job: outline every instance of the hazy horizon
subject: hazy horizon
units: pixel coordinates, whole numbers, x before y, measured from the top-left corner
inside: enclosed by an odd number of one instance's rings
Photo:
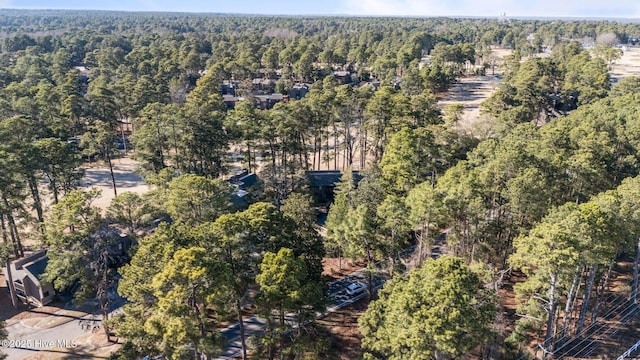
[[[285,0],[264,1],[252,0],[239,0],[232,2],[209,2],[205,3],[195,0],[172,1],[168,0],[132,0],[125,3],[113,0],[109,0],[93,3],[77,0],[0,0],[0,8],[24,10],[100,10],[134,12],[141,11],[232,14],[242,15],[325,16],[442,17],[459,17],[492,18],[505,13],[508,18],[551,18],[640,20],[640,2],[624,0],[611,0],[605,3],[597,0],[569,0],[562,2],[556,2],[549,0],[541,0],[534,2],[524,2],[512,0],[454,0],[445,2],[437,0],[327,0],[320,2],[309,2]]]

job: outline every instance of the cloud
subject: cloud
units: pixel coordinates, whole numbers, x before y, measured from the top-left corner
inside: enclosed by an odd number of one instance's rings
[[[605,2],[598,0],[566,0],[562,1],[552,0],[523,1],[517,0],[382,0],[344,0],[338,12],[351,15],[412,16],[496,16],[501,13],[506,12],[508,16],[583,17],[613,17],[640,18],[640,3],[636,1],[622,0],[609,0]]]

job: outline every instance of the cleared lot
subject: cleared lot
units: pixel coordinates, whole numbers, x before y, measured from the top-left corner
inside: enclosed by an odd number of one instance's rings
[[[113,161],[114,176],[116,181],[117,190],[118,194],[125,192],[132,192],[140,194],[147,192],[149,188],[143,179],[135,171],[139,163],[129,158],[125,158],[117,159]],[[85,175],[81,180],[80,185],[83,189],[88,189],[94,187],[102,190],[102,195],[92,204],[102,209],[106,209],[109,205],[114,196],[110,172],[108,166],[102,164],[86,168]]]

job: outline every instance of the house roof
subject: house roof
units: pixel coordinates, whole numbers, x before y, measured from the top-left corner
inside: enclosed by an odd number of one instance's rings
[[[254,99],[255,98],[262,102],[270,101],[280,101],[284,99],[284,97],[282,94],[278,93],[272,93],[274,94],[266,95],[254,95]]]
[[[335,187],[340,180],[342,176],[342,172],[338,170],[321,170],[319,171],[307,171],[306,173],[309,180],[309,187]],[[362,175],[357,171],[353,171],[353,177],[355,182],[358,183],[362,179]]]
[[[48,262],[48,256],[44,256],[32,262],[28,263],[24,265],[24,268],[33,275],[39,280],[41,280],[41,277],[43,273],[44,275]]]
[[[228,182],[237,186],[241,190],[245,190],[257,184],[259,179],[255,173],[249,173],[246,169],[239,173],[239,174],[229,177]]]
[[[44,249],[30,254],[22,258],[11,261],[13,279],[22,280],[31,274],[39,280],[41,276],[45,271],[48,262],[48,258]],[[2,270],[6,272],[6,268],[4,266]]]
[[[246,189],[253,186],[258,182],[258,178],[256,174],[254,173],[250,173],[248,174],[243,176],[238,179],[240,183],[239,185],[240,189]]]
[[[261,84],[264,85],[269,85],[276,84],[274,83],[276,82],[271,79],[255,78],[253,79],[252,80],[252,84],[257,85]]]
[[[305,83],[297,83],[291,88],[294,89],[304,89],[308,90],[309,89],[309,85]]]

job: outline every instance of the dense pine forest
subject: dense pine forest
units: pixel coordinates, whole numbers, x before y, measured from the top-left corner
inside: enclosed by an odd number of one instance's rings
[[[640,41],[640,24],[597,21],[427,18],[271,17],[207,14],[0,10],[0,259],[4,266],[36,250],[47,249],[48,263],[41,279],[78,304],[95,299],[107,340],[123,344],[111,359],[168,358],[215,358],[228,346],[220,330],[239,321],[243,359],[341,359],[341,350],[314,320],[329,307],[329,285],[322,259],[337,258],[365,268],[366,310],[358,321],[362,359],[495,359],[562,358],[610,310],[629,320],[637,315],[640,244],[640,78],[630,77],[612,83],[611,66]],[[462,106],[438,104],[457,81],[471,75],[495,77],[496,89],[479,108],[485,131],[461,132]],[[81,186],[86,167],[96,163],[110,170],[114,199],[106,210],[93,206],[101,191]],[[150,191],[139,195],[119,187],[113,172],[114,160],[133,158]],[[266,320],[262,334],[246,336],[242,319],[255,315]],[[339,174],[328,192],[319,193],[309,174]],[[615,274],[627,272],[629,280],[622,289],[611,286]],[[112,313],[115,292],[127,301],[121,310]],[[239,177],[256,174],[254,184],[238,183]],[[374,283],[379,277],[387,282],[378,291]],[[508,50],[508,56],[496,56],[494,49]],[[619,355],[630,345],[619,343]]]

